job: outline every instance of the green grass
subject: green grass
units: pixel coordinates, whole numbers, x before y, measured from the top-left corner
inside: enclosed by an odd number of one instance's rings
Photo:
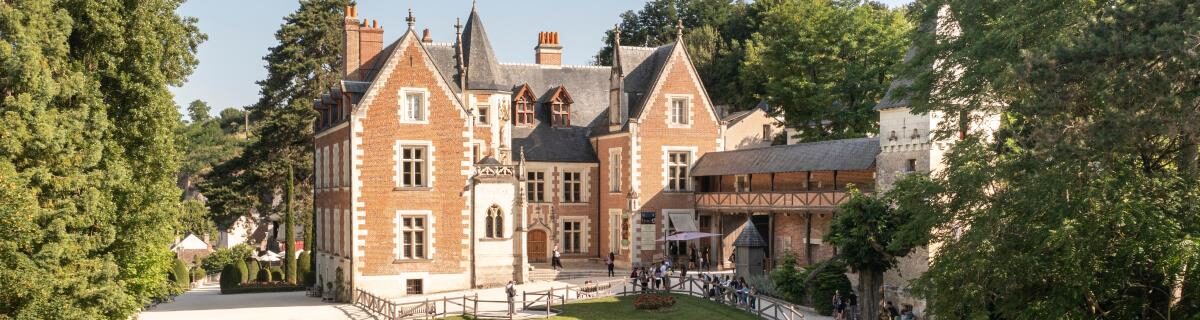
[[[555,306],[555,310],[560,308],[563,312],[556,316],[549,318],[562,320],[577,319],[587,320],[618,319],[711,319],[752,320],[757,318],[750,313],[713,302],[690,296],[677,294],[672,294],[676,299],[676,304],[667,311],[647,311],[635,310],[632,303],[635,296],[611,297],[606,297],[574,302],[561,306]],[[465,319],[461,317],[452,317],[446,319]]]

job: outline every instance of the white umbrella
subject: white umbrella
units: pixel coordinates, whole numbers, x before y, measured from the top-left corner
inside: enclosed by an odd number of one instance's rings
[[[277,262],[281,260],[281,256],[275,252],[267,251],[267,252],[257,258],[257,260],[261,261],[270,262]]]

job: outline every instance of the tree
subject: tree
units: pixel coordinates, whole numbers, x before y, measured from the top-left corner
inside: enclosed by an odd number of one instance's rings
[[[210,212],[201,201],[195,200],[185,200],[182,204],[178,221],[179,225],[178,234],[194,234],[202,237],[206,235],[212,236],[217,234],[217,229],[208,213]]]
[[[229,248],[221,248],[216,250],[204,258],[201,264],[204,269],[210,274],[221,272],[225,265],[235,264],[238,262],[243,262],[253,256],[253,248],[245,244],[239,244]]]
[[[881,4],[870,2],[818,0],[783,1],[761,15],[762,24],[745,46],[744,70],[739,74],[745,83],[759,83],[762,87],[756,96],[768,102],[775,110],[785,114],[787,125],[798,129],[799,139],[809,141],[862,137],[878,131],[877,115],[873,108],[886,92],[895,70],[900,63],[909,44],[911,25],[905,18],[902,9],[890,9]]]
[[[289,166],[288,171],[289,175],[286,189],[285,216],[285,249],[286,281],[293,284],[298,283],[297,276],[297,267],[295,241],[295,227],[293,215],[293,195],[294,191],[293,186],[293,178],[290,176],[292,171]]]
[[[286,17],[274,37],[279,41],[264,58],[267,64],[267,78],[258,82],[260,89],[260,100],[247,108],[253,139],[237,158],[217,166],[206,177],[207,183],[201,184],[201,191],[210,198],[210,205],[221,226],[226,226],[239,217],[255,212],[264,216],[282,212],[276,200],[281,194],[288,177],[287,167],[296,169],[295,176],[301,177],[298,188],[302,190],[312,190],[312,149],[311,140],[316,113],[312,108],[312,101],[340,79],[343,13],[347,0],[301,0],[299,9]],[[299,193],[295,200],[296,207],[311,207],[311,193]],[[304,210],[303,215],[311,214]]]
[[[168,0],[116,2],[23,0],[0,2],[0,127],[0,234],[0,301],[0,316],[22,319],[49,318],[128,318],[153,297],[169,293],[167,278],[174,257],[167,249],[172,239],[180,196],[174,181],[180,162],[172,134],[179,125],[179,113],[166,86],[181,84],[196,63],[194,51],[204,37],[197,29],[193,18],[180,17],[174,12],[181,2]]]
[[[878,302],[882,299],[881,290],[884,272],[896,265],[897,257],[901,257],[927,242],[928,237],[912,236],[928,234],[928,229],[916,228],[905,225],[915,221],[912,217],[905,214],[907,210],[894,210],[888,200],[881,196],[867,195],[856,189],[850,189],[847,202],[839,206],[839,213],[830,227],[829,242],[838,247],[838,256],[850,269],[858,274],[859,294],[859,304],[864,319],[878,319]]]
[[[192,123],[199,123],[207,121],[211,119],[210,113],[211,109],[206,102],[198,99],[193,101],[189,104],[187,109],[189,118]]]
[[[929,180],[935,185],[926,200],[901,205],[935,216],[934,241],[942,244],[928,271],[914,284],[916,292],[929,300],[927,314],[940,318],[1043,319],[1175,319],[1175,287],[1187,281],[1184,267],[1196,261],[1195,235],[1200,233],[1196,172],[1197,111],[1200,107],[1200,57],[1197,53],[1200,3],[1186,0],[994,2],[946,0],[921,2],[917,14],[923,22],[943,18],[927,32],[916,34],[917,53],[906,68],[914,80],[909,90],[915,111],[954,114],[938,127],[942,137],[958,136],[944,157],[946,168]],[[971,130],[989,114],[1002,116],[999,131]]]

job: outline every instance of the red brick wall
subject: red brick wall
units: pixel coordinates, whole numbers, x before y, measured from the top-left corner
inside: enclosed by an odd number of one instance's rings
[[[810,213],[798,212],[786,213],[774,213],[774,245],[772,257],[777,257],[781,263],[783,258],[788,252],[796,256],[798,265],[804,265],[808,264],[805,248],[805,242],[808,229],[806,218],[811,214],[811,238],[813,243],[822,243],[812,245],[813,262],[818,262],[833,258],[833,247],[826,242],[825,238],[829,231],[832,215],[830,211],[815,211]]]
[[[595,140],[597,155],[600,161],[599,172],[601,177],[599,187],[596,193],[599,199],[600,227],[598,240],[601,259],[610,252],[614,252],[618,261],[629,261],[629,249],[621,250],[619,243],[617,248],[613,248],[611,238],[612,230],[622,228],[620,224],[615,225],[611,223],[610,209],[617,209],[623,212],[628,208],[627,195],[631,188],[629,177],[631,155],[629,145],[629,135],[604,137]],[[609,148],[621,148],[620,181],[621,190],[617,192],[611,192]],[[630,241],[632,246],[632,225],[630,225]]]
[[[680,52],[676,52],[668,63],[664,80],[660,87],[649,98],[640,117],[636,133],[639,140],[640,171],[639,198],[642,205],[640,211],[653,211],[658,212],[656,223],[660,232],[665,222],[665,216],[661,209],[685,209],[694,208],[694,194],[689,192],[683,193],[663,192],[664,158],[662,146],[696,147],[697,153],[693,155],[693,162],[705,153],[717,151],[720,126],[712,112],[699,81],[691,76],[689,63]],[[691,122],[689,128],[669,128],[667,114],[669,101],[668,94],[684,94],[691,95]],[[643,252],[640,256],[643,261],[649,261],[653,252]],[[657,250],[663,250],[665,245],[659,244]]]
[[[412,39],[398,48],[401,52],[392,71],[362,117],[362,129],[354,134],[360,135],[363,152],[358,183],[361,187],[360,201],[364,205],[357,210],[365,213],[365,221],[361,222],[359,238],[364,241],[361,271],[363,275],[387,275],[402,272],[423,271],[435,273],[460,273],[468,271],[459,263],[464,260],[464,228],[469,223],[463,213],[467,206],[463,196],[467,177],[461,171],[470,169],[462,165],[469,152],[467,133],[468,116],[443,89],[434,70],[427,63],[423,53]],[[397,210],[431,210],[434,218],[432,237],[433,259],[410,262],[396,263],[393,252],[396,242],[395,216]],[[395,144],[397,140],[427,140],[433,142],[432,189],[395,191]],[[402,86],[428,89],[428,124],[401,124],[398,119],[399,91]]]

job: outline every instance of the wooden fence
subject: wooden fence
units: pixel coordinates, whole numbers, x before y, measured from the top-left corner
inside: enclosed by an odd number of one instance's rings
[[[644,288],[626,279],[579,285],[570,285],[538,291],[522,292],[520,301],[514,303],[514,308],[541,313],[547,318],[558,312],[554,309],[575,300],[583,300],[609,296],[624,296],[648,293],[669,293],[684,294],[720,303],[752,313],[763,319],[778,320],[803,320],[804,316],[795,305],[778,299],[754,294],[736,294],[730,290],[716,296],[709,296],[704,289],[706,284],[711,288],[714,284],[698,278],[673,276],[667,278],[669,284],[657,289]],[[498,300],[480,300],[477,294],[401,303],[377,296],[358,288],[353,303],[385,319],[435,319],[458,315],[465,316],[469,315],[474,319],[514,319],[513,315],[507,313],[509,306],[508,301]],[[500,308],[488,308],[487,305],[500,305]],[[482,310],[480,304],[485,306]]]

